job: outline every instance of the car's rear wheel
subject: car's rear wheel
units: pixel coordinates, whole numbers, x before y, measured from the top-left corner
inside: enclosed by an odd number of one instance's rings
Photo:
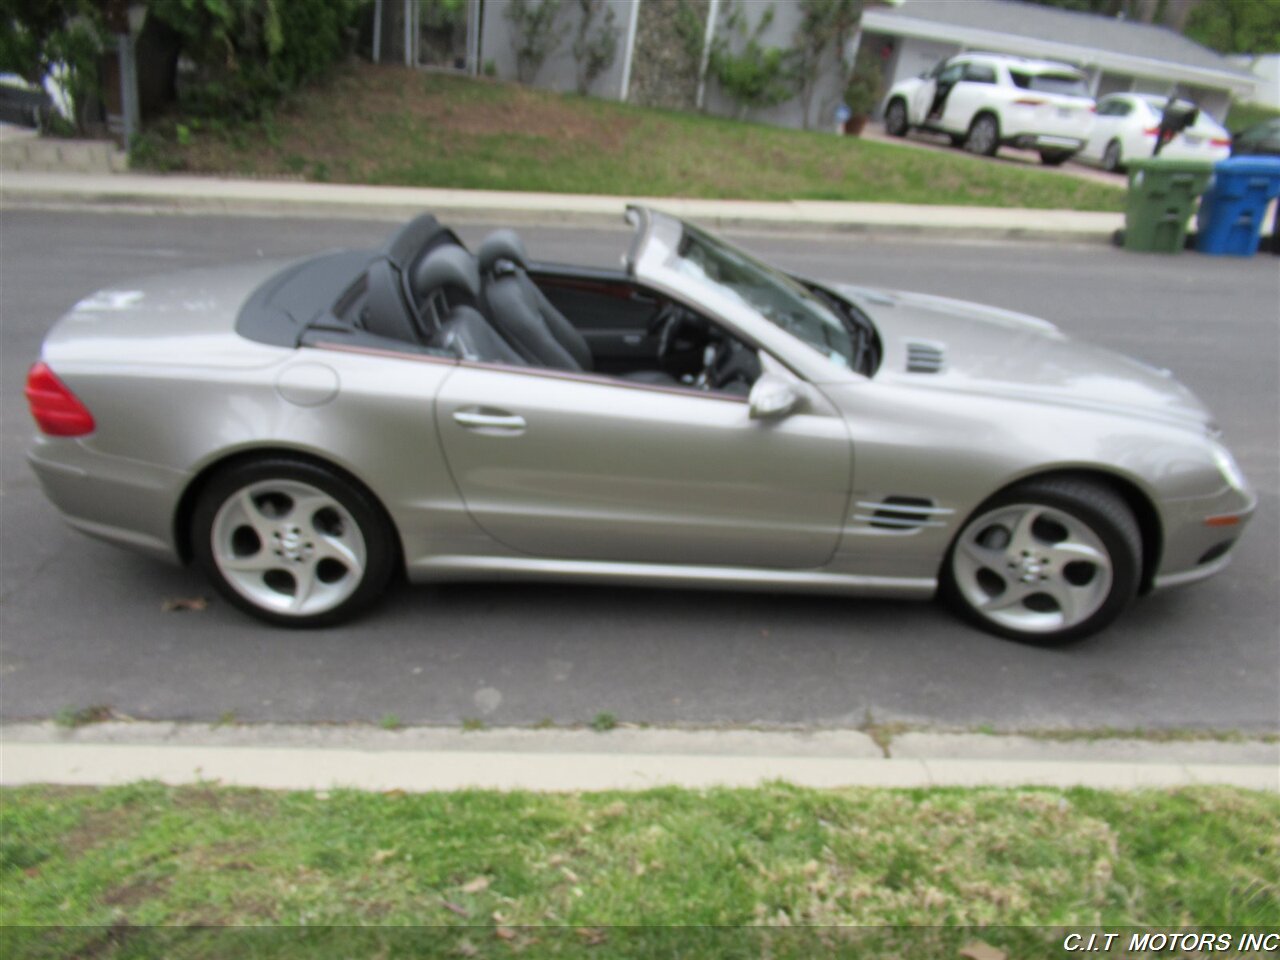
[[[1049,166],[1060,166],[1072,156],[1072,151],[1041,150],[1039,154],[1042,164]]]
[[[237,465],[215,476],[200,496],[192,517],[192,543],[197,561],[225,597],[242,609],[273,624],[301,627],[328,625],[346,619],[376,599],[384,590],[395,568],[395,538],[383,510],[362,487],[337,471],[304,460],[274,458]]]
[[[1102,159],[1102,165],[1104,169],[1110,172],[1120,172],[1122,167],[1122,153],[1120,143],[1113,139],[1106,147]]]
[[[1119,496],[1102,486],[1078,479],[1050,479],[1023,484],[982,504],[956,537],[943,564],[941,594],[963,615],[993,633],[1028,643],[1048,645],[1070,641],[1101,630],[1119,614],[1136,594],[1141,572],[1141,535],[1131,510]]]
[[[999,124],[995,116],[989,113],[983,113],[974,119],[970,127],[964,146],[970,152],[984,156],[991,156],[995,154],[999,145]]]
[[[906,106],[903,100],[895,99],[888,105],[885,115],[885,130],[890,136],[901,137],[906,136],[909,126]]]

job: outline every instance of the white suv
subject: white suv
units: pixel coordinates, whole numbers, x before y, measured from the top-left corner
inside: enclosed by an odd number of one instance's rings
[[[962,54],[940,62],[929,72],[894,85],[886,99],[884,113],[886,132],[903,137],[914,127],[950,135],[953,143],[977,154],[992,156],[1002,144],[1039,151],[1043,163],[1057,166],[1082,148],[1088,137],[1094,118],[1095,101],[1090,95],[1087,79],[1078,69],[1065,64],[989,54]]]

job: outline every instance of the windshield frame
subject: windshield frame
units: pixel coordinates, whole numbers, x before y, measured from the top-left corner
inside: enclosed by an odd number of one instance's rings
[[[679,246],[687,228],[710,238],[714,243],[738,250],[714,233],[685,222],[679,218],[641,206],[628,206],[627,220],[636,228],[636,234],[623,260],[628,273],[633,278],[699,312],[745,342],[767,353],[802,379],[815,384],[857,383],[867,380],[866,375],[833,362],[827,355],[769,320],[759,311],[714,283],[691,275],[679,265]],[[786,277],[789,282],[810,289],[810,283],[764,262],[765,267]],[[761,259],[740,252],[759,264]]]

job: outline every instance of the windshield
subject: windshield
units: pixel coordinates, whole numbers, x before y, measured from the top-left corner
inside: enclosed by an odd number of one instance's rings
[[[837,315],[814,293],[784,273],[756,260],[744,252],[685,223],[677,254],[677,268],[680,272],[713,285],[787,332],[818,350],[839,366],[850,368],[854,366],[856,347],[853,335]]]

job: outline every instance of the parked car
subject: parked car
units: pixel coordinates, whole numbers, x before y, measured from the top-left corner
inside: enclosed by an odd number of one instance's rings
[[[49,119],[56,114],[67,120],[71,116],[70,100],[64,81],[66,67],[56,63],[41,85],[32,84],[16,73],[0,72],[0,122],[39,129],[47,124]]]
[[[990,156],[1002,145],[1038,150],[1044,164],[1059,165],[1082,148],[1091,127],[1094,104],[1085,75],[1067,64],[990,54],[963,54],[940,62],[932,70],[894,85],[886,98],[884,112],[887,133],[903,137],[913,128],[948,134],[954,144],[975,153]]]
[[[1231,155],[1280,155],[1280,117],[1275,117],[1252,126],[1234,136],[1231,141]]]
[[[1076,159],[1100,165],[1110,171],[1121,171],[1129,160],[1152,157],[1160,132],[1162,114],[1168,105],[1169,97],[1136,93],[1117,93],[1099,99],[1095,122],[1087,143]],[[1192,159],[1216,162],[1230,155],[1231,138],[1227,130],[1200,109],[1194,122],[1183,131],[1175,134],[1161,149],[1159,156],[1174,159]],[[1174,107],[1182,111],[1197,109],[1188,100],[1175,100]]]
[[[76,529],[170,561],[196,561],[231,603],[271,623],[298,626],[332,623],[371,603],[398,571],[417,581],[525,578],[926,598],[938,591],[964,615],[996,634],[1036,643],[1062,642],[1103,628],[1140,592],[1202,579],[1223,569],[1256,501],[1205,407],[1166,372],[1069,338],[1045,320],[934,296],[894,293],[788,275],[692,225],[649,209],[630,208],[636,234],[619,270],[532,263],[514,230],[497,230],[472,254],[430,214],[413,219],[378,250],[343,250],[287,265],[260,262],[128,282],[83,299],[48,334],[25,389],[38,429],[29,458],[47,496]]]

